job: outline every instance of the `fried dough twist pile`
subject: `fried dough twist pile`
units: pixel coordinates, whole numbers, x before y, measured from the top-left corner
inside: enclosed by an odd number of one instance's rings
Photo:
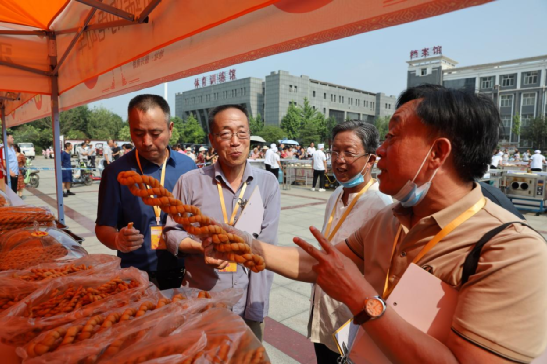
[[[181,224],[188,233],[202,237],[211,237],[216,251],[227,253],[228,259],[237,263],[241,264],[255,272],[262,271],[265,267],[264,259],[260,256],[252,253],[250,246],[244,243],[243,239],[236,235],[226,232],[222,227],[213,224],[210,218],[202,214],[199,208],[191,205],[186,205],[176,198],[153,177],[140,175],[134,171],[121,171],[117,179],[119,183],[128,187],[132,194],[141,198],[146,205],[153,206],[159,206],[161,210],[170,215],[177,223]]]

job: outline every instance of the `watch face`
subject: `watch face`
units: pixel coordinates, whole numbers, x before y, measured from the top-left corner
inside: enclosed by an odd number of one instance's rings
[[[372,298],[367,300],[366,305],[366,309],[369,316],[373,317],[377,317],[381,315],[384,309],[383,303],[379,300],[375,298]]]

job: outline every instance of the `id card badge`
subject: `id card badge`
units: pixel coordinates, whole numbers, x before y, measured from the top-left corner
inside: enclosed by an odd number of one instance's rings
[[[151,249],[154,250],[165,250],[168,248],[167,247],[162,235],[163,227],[164,226],[160,225],[153,224],[150,226],[151,232]]]
[[[237,263],[233,262],[229,262],[227,266],[223,269],[219,269],[218,272],[223,273],[232,273],[237,272]]]

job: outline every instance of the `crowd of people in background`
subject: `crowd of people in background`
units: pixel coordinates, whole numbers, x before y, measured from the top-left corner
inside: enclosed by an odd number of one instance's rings
[[[541,150],[535,150],[532,154],[530,150],[527,150],[521,154],[518,149],[511,152],[507,149],[495,149],[490,166],[491,169],[497,169],[512,163],[519,162],[527,164],[531,171],[537,171],[541,172],[543,169],[543,165],[545,165],[545,157],[541,154]]]

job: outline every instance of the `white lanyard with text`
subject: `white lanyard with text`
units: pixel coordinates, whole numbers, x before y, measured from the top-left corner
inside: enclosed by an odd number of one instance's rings
[[[331,212],[325,232],[325,236],[329,242],[330,242],[337,232],[359,199],[369,188],[372,185],[377,181],[371,178],[369,182],[362,188],[352,200],[350,204],[340,219],[339,219],[337,224],[332,232],[329,237],[329,234],[334,217],[337,204],[337,200],[335,203]],[[341,199],[343,194],[343,190],[339,198]]]
[[[427,243],[413,260],[412,263],[416,264],[426,254],[445,237],[456,228],[473,216],[483,208],[487,200],[483,197],[467,210],[454,219],[440,231]],[[385,301],[389,296],[395,287],[396,286],[389,287],[389,282],[390,270],[393,258],[400,234],[402,230],[402,225],[400,225],[397,232],[393,245],[390,262],[387,273],[382,297]]]
[[[166,164],[169,157],[169,155],[167,155],[163,163],[163,165],[161,175],[160,185],[163,187],[164,185],[166,169]],[[161,209],[159,206],[153,206],[156,218],[156,222],[158,226],[160,225],[160,221]],[[135,150],[136,159],[140,170],[142,175],[144,175],[144,174],[139,157],[138,152],[139,151]],[[148,185],[147,188],[151,188]]]

